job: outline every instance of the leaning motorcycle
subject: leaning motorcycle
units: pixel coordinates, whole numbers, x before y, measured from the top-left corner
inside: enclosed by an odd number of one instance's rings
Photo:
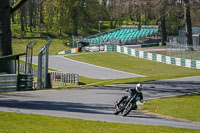
[[[131,93],[128,88],[127,90],[126,88],[126,91],[130,93],[130,94],[128,97],[127,95],[119,104],[115,104],[115,109],[114,114],[117,115],[120,113],[122,113],[123,117],[124,116],[128,115],[130,111],[136,107],[136,103],[139,99],[139,98],[136,94],[132,95],[131,94]]]

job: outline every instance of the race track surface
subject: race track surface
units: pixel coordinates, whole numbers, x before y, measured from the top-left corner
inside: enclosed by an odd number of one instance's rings
[[[152,115],[145,114],[140,112],[136,113],[132,112],[126,117],[119,115],[117,116],[113,115],[113,103],[118,100],[124,95],[126,94],[125,89],[131,87],[135,86],[135,84],[122,84],[120,85],[116,85],[97,87],[85,88],[81,89],[59,90],[36,91],[28,92],[9,93],[5,94],[0,94],[0,111],[12,112],[27,113],[45,115],[61,117],[77,118],[86,120],[105,121],[109,122],[126,123],[132,124],[153,125],[168,126],[180,128],[200,129],[200,122],[189,122],[181,121],[173,119],[167,119]],[[176,95],[182,95],[196,92],[200,92],[200,77],[190,77],[192,78],[187,78],[161,81],[149,82],[143,83],[144,89],[144,98],[147,100],[152,98],[173,96]]]
[[[139,77],[143,77],[145,76],[141,75],[130,73],[120,71],[108,68],[106,68],[94,65],[69,59],[62,56],[50,56],[49,59],[49,68],[55,69],[61,71],[68,73],[76,73],[80,75],[81,76],[89,78],[98,79],[119,79],[128,78]],[[33,57],[33,64],[38,64],[38,57]],[[24,60],[23,58],[22,60]]]

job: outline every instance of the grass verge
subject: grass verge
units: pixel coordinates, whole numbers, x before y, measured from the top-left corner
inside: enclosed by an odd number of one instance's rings
[[[200,106],[200,94],[193,94],[191,95],[174,97],[170,98],[166,98],[154,99],[149,101],[144,105],[143,109],[147,110],[150,112],[156,113],[156,109],[158,109],[157,115],[158,114],[164,115],[166,116],[170,116],[176,118],[186,119],[187,120],[200,122],[200,114],[199,110]]]
[[[175,66],[166,64],[137,58],[127,55],[114,52],[109,52],[105,53],[95,53],[79,55],[75,56],[76,55],[71,56],[67,56],[67,58],[68,58],[80,61],[85,62],[96,65],[114,69],[119,70],[126,72],[139,74],[144,75],[150,77],[169,77],[173,76],[174,78],[179,77],[193,76],[200,75],[200,71],[196,69],[193,69]]]
[[[176,78],[187,77],[192,76],[196,76],[200,75],[200,71],[196,69],[187,68],[170,65],[156,62],[137,58],[128,55],[112,52],[110,52],[105,53],[93,53],[78,55],[67,56],[67,58],[84,62],[100,66],[114,69],[131,73],[137,73],[135,74],[145,75],[146,77],[133,78],[121,79],[117,79],[110,81],[109,79],[108,82],[100,83],[97,85],[105,85],[112,84],[127,83],[140,82],[156,80],[160,80]]]
[[[46,116],[27,114],[10,113],[4,112],[0,112],[0,126],[1,124],[0,132],[5,133],[20,133],[24,132],[33,133],[47,133],[45,132],[52,133],[64,133],[68,132],[77,133],[105,133],[103,132],[112,133],[132,132],[137,133],[145,132],[152,133],[164,133],[162,132],[172,133],[176,132],[177,133],[199,133],[200,131],[200,130],[185,129],[181,129],[169,127],[153,126],[135,125],[127,124],[111,123],[96,121],[89,121],[77,119],[63,118],[61,118]]]

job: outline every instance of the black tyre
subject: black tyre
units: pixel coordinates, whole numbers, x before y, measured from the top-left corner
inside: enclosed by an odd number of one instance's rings
[[[119,105],[115,105],[115,109],[114,114],[117,115],[121,112],[123,111],[125,102],[125,98]]]
[[[115,105],[115,109],[114,114],[117,115],[122,111],[121,109],[122,107],[121,106],[123,105],[119,104],[121,105]]]
[[[132,102],[131,104],[130,102],[125,108],[122,113],[123,116],[126,116],[131,110],[133,106]]]
[[[118,115],[120,112],[121,111],[115,110],[114,113],[114,115]]]

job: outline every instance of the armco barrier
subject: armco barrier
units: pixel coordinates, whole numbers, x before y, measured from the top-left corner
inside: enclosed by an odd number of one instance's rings
[[[167,64],[169,64],[179,66],[191,68],[200,69],[200,61],[198,60],[194,60],[179,58],[172,57],[159,54],[155,54],[151,53],[138,50],[129,48],[122,46],[111,46],[107,45],[106,47],[105,45],[105,51],[108,52],[117,52],[130,55],[136,57],[149,60],[160,62]],[[115,48],[110,48],[112,47],[117,47]]]
[[[17,89],[17,75],[15,74],[3,74],[5,75],[0,75],[0,92],[3,91],[16,91]]]

